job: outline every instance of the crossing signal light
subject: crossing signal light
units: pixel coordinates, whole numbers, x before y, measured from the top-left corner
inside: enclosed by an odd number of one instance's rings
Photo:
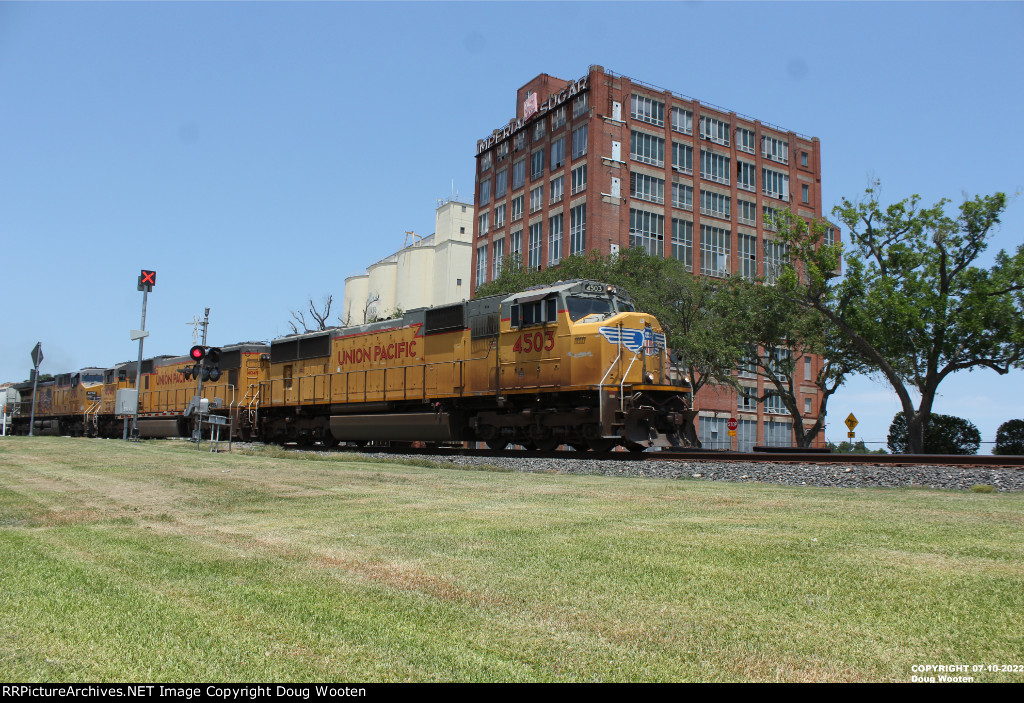
[[[196,345],[191,348],[189,355],[192,360],[196,362],[202,362],[206,355],[206,350],[201,345]]]
[[[218,366],[220,358],[220,349],[215,347],[204,347],[200,345],[196,345],[191,348],[189,356],[195,363],[183,372],[187,378],[199,379],[216,382],[222,375]]]

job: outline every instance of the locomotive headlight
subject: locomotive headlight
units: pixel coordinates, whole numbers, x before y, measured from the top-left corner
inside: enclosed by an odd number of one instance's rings
[[[644,374],[644,378],[649,384],[653,384],[655,379],[653,373],[649,372],[648,372]]]

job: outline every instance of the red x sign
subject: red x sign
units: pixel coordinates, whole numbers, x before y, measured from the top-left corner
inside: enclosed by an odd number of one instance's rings
[[[140,283],[144,285],[155,285],[156,272],[152,271],[142,270],[140,277]]]

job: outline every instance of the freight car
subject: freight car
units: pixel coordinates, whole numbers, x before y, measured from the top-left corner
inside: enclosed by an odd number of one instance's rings
[[[494,296],[450,305],[412,310],[397,319],[278,338],[270,344],[244,343],[220,349],[220,379],[203,384],[202,396],[210,400],[210,412],[229,418],[235,437],[331,446],[341,442],[484,442],[493,449],[513,444],[544,450],[562,445],[604,451],[620,444],[636,452],[658,440],[670,445],[697,444],[690,386],[670,365],[663,332],[655,317],[635,310],[626,292],[596,281],[576,280],[533,288],[511,296]],[[35,402],[38,430],[102,436],[120,436],[121,419],[114,406],[117,390],[134,387],[135,362],[66,376],[70,403],[54,404],[62,385],[42,385],[33,399],[30,383],[17,386],[23,398],[14,431],[27,433],[29,411]],[[141,367],[139,428],[142,437],[188,436],[197,428],[195,368],[188,356],[145,359]]]

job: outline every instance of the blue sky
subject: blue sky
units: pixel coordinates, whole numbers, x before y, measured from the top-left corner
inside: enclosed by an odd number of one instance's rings
[[[41,340],[48,373],[136,358],[128,330],[139,326],[142,295],[134,289],[140,268],[157,269],[158,281],[148,303],[146,355],[185,353],[192,342],[190,320],[211,307],[210,344],[267,339],[286,333],[289,311],[328,292],[341,299],[344,278],[401,247],[406,229],[429,235],[438,197],[472,198],[475,142],[514,115],[515,90],[539,72],[574,80],[592,64],[821,139],[825,208],[858,194],[876,177],[890,202],[918,192],[928,204],[942,197],[1024,191],[1024,141],[1015,133],[1022,110],[1024,4],[1018,3],[46,3],[1,3],[0,8],[0,255],[6,292],[0,345],[0,380],[27,378],[32,346]],[[935,411],[970,417],[990,442],[1000,422],[1023,415],[1024,374],[961,373],[942,384]],[[898,403],[888,385],[860,378],[841,391],[830,404],[828,438],[845,439],[843,420],[851,411],[861,420],[857,438],[882,443]],[[1024,242],[1024,200],[1013,198],[989,253]]]

